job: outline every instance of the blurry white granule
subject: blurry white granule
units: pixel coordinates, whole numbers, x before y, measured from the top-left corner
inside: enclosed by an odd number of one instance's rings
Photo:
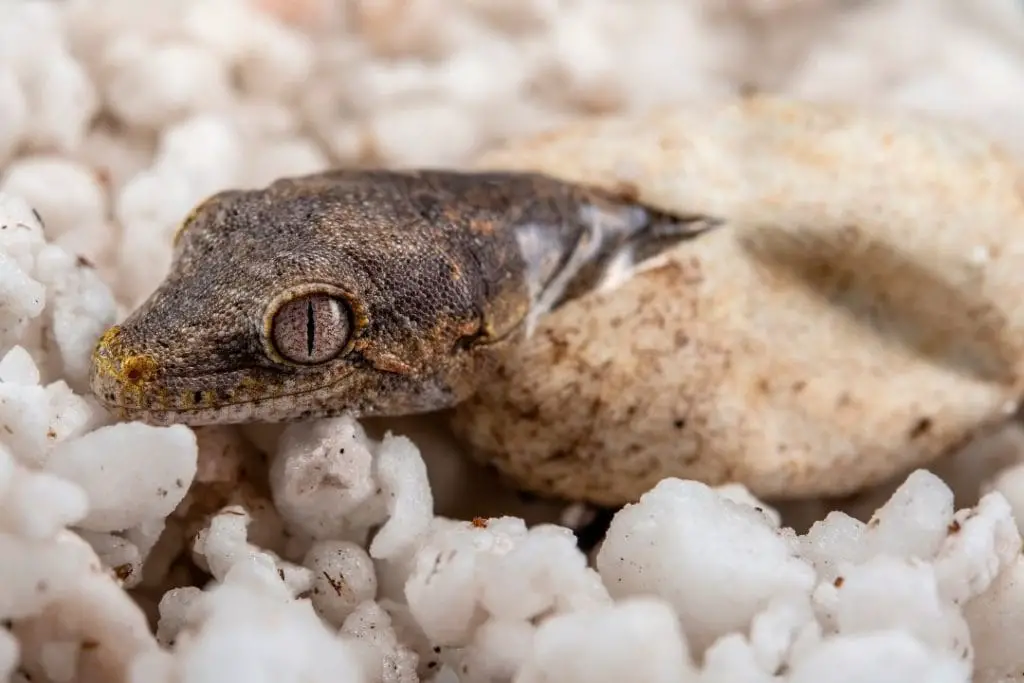
[[[235,680],[251,683],[334,683],[340,681],[368,681],[360,653],[351,639],[328,630],[316,614],[309,601],[292,599],[294,594],[281,578],[273,561],[266,555],[257,554],[241,558],[233,564],[221,580],[202,593],[187,589],[185,594],[168,593],[161,605],[161,622],[171,618],[181,627],[170,652],[160,651],[136,659],[132,664],[131,683],[179,682],[184,683],[212,683]]]
[[[0,191],[20,197],[34,207],[42,219],[47,241],[62,247],[71,254],[81,256],[90,261],[97,261],[104,257],[114,235],[108,224],[108,199],[106,191],[94,170],[78,162],[59,155],[34,155],[21,157],[7,166],[0,181]]]
[[[420,656],[405,644],[401,643],[393,627],[391,616],[378,603],[371,601],[361,602],[344,623],[340,633],[357,639],[357,651],[370,680],[386,683],[418,683],[420,679],[417,673]]]
[[[21,140],[32,148],[69,152],[79,145],[99,107],[99,96],[84,67],[71,54],[63,39],[61,6],[43,2],[11,2],[0,5],[0,64],[11,69],[21,88],[27,111],[31,113],[19,127],[15,118],[16,129],[21,128]]]
[[[694,651],[701,652],[720,636],[744,628],[775,596],[808,594],[816,579],[810,564],[795,556],[795,540],[776,529],[769,517],[747,504],[734,502],[701,483],[666,478],[636,503],[625,507],[615,516],[595,563],[613,598],[645,594],[659,595],[675,608]]]
[[[20,655],[20,647],[16,638],[5,628],[0,630],[0,680],[7,681],[17,666]]]
[[[49,241],[79,230],[90,234],[102,227],[107,209],[105,193],[93,170],[59,155],[36,155],[21,157],[5,167],[0,186],[0,191],[19,196],[35,208],[43,218],[46,235]]]
[[[969,3],[910,0],[852,3],[839,19],[819,26],[809,58],[800,60],[786,76],[781,88],[792,95],[817,99],[835,99],[922,110],[957,119],[965,119],[990,131],[1020,153],[1024,153],[1024,137],[1013,122],[1024,104],[1024,93],[1019,86],[1024,72],[1024,59],[1019,51],[1020,37],[1024,29],[1024,13],[1019,4],[1008,0]]]
[[[555,616],[547,620],[538,628],[533,640],[532,650],[526,662],[514,679],[517,683],[620,683],[624,681],[642,681],[646,683],[681,683],[695,680],[689,659],[685,640],[675,613],[667,603],[653,598],[637,597],[599,608]]]
[[[875,632],[829,638],[793,664],[786,679],[788,683],[904,683],[915,681],[934,683],[971,683],[970,672],[965,669],[964,662],[952,653],[935,652],[907,633],[899,630],[883,630]]]
[[[948,530],[948,535],[937,552],[934,563],[939,589],[943,596],[958,605],[962,605],[988,588],[998,576],[1019,559],[1022,549],[1021,537],[1014,521],[1009,503],[999,492],[993,492],[983,496],[975,507],[958,510]]]
[[[411,613],[430,640],[439,645],[466,649],[466,659],[481,658],[474,650],[480,629],[492,622],[503,622],[506,628],[528,634],[532,629],[531,621],[542,616],[588,609],[610,604],[610,599],[596,572],[587,566],[586,557],[577,547],[574,535],[567,529],[550,525],[540,525],[527,529],[523,521],[515,518],[499,518],[473,523],[436,520],[430,536],[417,552],[404,591]]]
[[[27,132],[29,121],[29,106],[25,92],[12,66],[5,63],[0,63],[0,121],[4,122],[0,129],[0,164],[6,164],[21,144]]]
[[[127,588],[132,588],[138,585],[142,578],[143,563],[145,559],[139,547],[123,536],[112,533],[93,532],[85,530],[78,530],[79,535],[88,542],[104,565],[111,568],[121,581],[123,586]]]
[[[1008,467],[999,472],[993,479],[984,486],[984,492],[996,491],[1003,495],[1011,507],[1015,522],[1019,530],[1024,528],[1024,463]]]
[[[157,43],[137,34],[125,33],[114,38],[104,49],[101,86],[111,112],[128,126],[158,130],[195,113],[224,107],[231,95],[230,75],[227,64],[214,53],[200,45],[178,42]]]
[[[189,211],[199,203],[215,193],[238,185],[245,162],[245,144],[236,122],[224,115],[201,113],[161,130],[153,165],[136,175],[122,187],[115,202],[114,212],[123,229],[117,256],[119,271],[118,294],[131,305],[137,305],[155,289],[170,267],[174,234]]]
[[[36,597],[37,603],[20,615],[12,614],[0,606],[4,619],[13,616],[12,630],[19,640],[21,652],[20,666],[28,680],[97,682],[126,680],[127,669],[136,655],[156,651],[156,644],[143,611],[117,583],[112,575],[100,567],[99,561],[85,542],[70,532],[64,533],[37,548],[4,549],[4,558],[17,558],[10,570],[23,572],[24,580],[6,575],[2,584],[4,590],[17,590],[26,598]],[[34,551],[48,549],[49,555]]]

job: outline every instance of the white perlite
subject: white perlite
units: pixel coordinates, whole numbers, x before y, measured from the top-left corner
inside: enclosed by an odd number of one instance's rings
[[[667,479],[617,514],[595,557],[587,558],[551,507],[518,505],[483,472],[455,462],[444,442],[397,427],[382,435],[347,417],[291,426],[196,430],[112,423],[85,391],[89,357],[96,336],[153,290],[171,261],[171,234],[194,203],[219,189],[260,185],[278,177],[349,164],[460,165],[491,142],[543,129],[583,113],[640,109],[689,97],[716,98],[746,87],[923,109],[969,119],[1022,153],[1023,65],[1013,46],[1024,37],[1024,16],[1013,0],[841,3],[836,0],[739,0],[694,3],[515,0],[392,0],[339,3],[326,0],[69,0],[0,4],[0,683],[415,683],[905,683],[993,683],[1017,679],[1024,670],[1024,572],[1019,525],[1024,523],[1024,432],[1015,427],[928,472],[912,472],[890,496],[877,492],[848,504],[864,521],[816,502],[770,508],[742,488]],[[973,258],[983,265],[992,245],[978,245]]]

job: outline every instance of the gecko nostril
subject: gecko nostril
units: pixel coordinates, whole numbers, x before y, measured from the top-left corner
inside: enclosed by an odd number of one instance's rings
[[[157,366],[156,360],[151,356],[144,354],[132,354],[120,356],[120,379],[124,382],[135,385],[140,385],[150,381],[156,376]]]

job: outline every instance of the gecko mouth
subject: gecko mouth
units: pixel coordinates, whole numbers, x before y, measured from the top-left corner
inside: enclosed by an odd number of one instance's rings
[[[107,379],[94,375],[93,392],[103,406],[120,420],[142,422],[158,426],[177,424],[196,426],[211,424],[236,424],[269,420],[278,421],[300,420],[311,417],[326,416],[329,412],[320,401],[333,396],[332,385],[256,396],[237,396],[235,392],[213,391],[195,391],[178,394],[159,388],[141,391],[117,385],[114,378]]]
[[[120,419],[164,426],[171,424],[199,425],[215,423],[241,423],[267,420],[295,420],[327,414],[322,402],[329,398],[337,401],[337,384],[350,378],[351,372],[331,376],[327,383],[311,376],[291,377],[261,376],[245,370],[217,374],[205,377],[163,377],[159,363],[151,354],[126,352],[119,342],[120,329],[115,327],[102,337],[93,355],[90,379],[91,392],[105,408]]]

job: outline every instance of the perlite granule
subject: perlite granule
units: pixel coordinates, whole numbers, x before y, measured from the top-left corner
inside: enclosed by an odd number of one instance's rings
[[[559,505],[517,501],[492,475],[460,459],[426,419],[362,424],[343,418],[299,425],[191,430],[111,423],[85,390],[89,354],[95,337],[153,291],[170,264],[171,237],[187,210],[211,192],[347,164],[462,165],[493,143],[540,131],[587,113],[636,111],[689,98],[713,99],[752,89],[926,110],[971,121],[1019,152],[1024,14],[1013,0],[872,2],[735,0],[729,2],[476,0],[175,0],[27,1],[0,4],[0,618],[0,681],[69,683],[360,682],[516,683],[687,682],[891,683],[1018,680],[1023,669],[1024,571],[1018,525],[1024,524],[1024,431],[1012,424],[935,467],[943,479],[922,470],[842,504],[814,501],[770,507],[736,484],[716,489],[691,481],[665,480],[619,514],[591,559],[559,520]]]

